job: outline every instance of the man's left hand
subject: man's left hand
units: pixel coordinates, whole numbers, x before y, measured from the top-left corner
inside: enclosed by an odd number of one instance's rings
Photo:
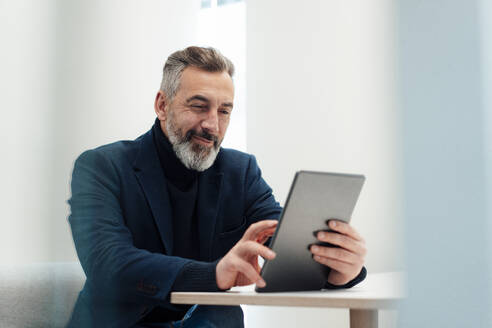
[[[317,245],[313,245],[309,248],[313,255],[314,260],[331,268],[328,278],[329,283],[335,285],[343,285],[354,279],[361,271],[367,251],[364,240],[356,230],[348,224],[344,222],[336,220],[330,220],[328,226],[333,232],[321,231],[317,233],[317,239],[340,247],[326,247]]]

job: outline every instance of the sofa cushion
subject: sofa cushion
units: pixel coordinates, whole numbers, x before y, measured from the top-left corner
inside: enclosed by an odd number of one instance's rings
[[[78,262],[48,262],[46,263],[18,264],[0,265],[0,327],[64,327],[69,318],[79,292],[82,288],[85,278],[84,272]]]

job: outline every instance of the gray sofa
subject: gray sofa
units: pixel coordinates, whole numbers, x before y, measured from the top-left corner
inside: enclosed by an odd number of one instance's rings
[[[68,320],[77,297],[85,280],[84,272],[78,262],[57,262],[53,263],[43,263],[0,265],[0,327],[4,328],[31,327],[64,327]]]

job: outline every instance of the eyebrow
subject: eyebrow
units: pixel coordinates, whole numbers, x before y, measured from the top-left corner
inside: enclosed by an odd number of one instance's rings
[[[206,98],[206,97],[199,95],[194,95],[186,100],[186,103],[190,103],[191,101],[196,100],[205,102],[209,103],[209,99]],[[233,103],[231,102],[224,102],[226,103],[222,103],[221,106],[226,107],[234,108],[233,107]]]
[[[209,101],[206,97],[199,95],[195,95],[191,97],[186,100],[187,103],[192,102],[190,101],[197,100],[206,102],[210,102]]]

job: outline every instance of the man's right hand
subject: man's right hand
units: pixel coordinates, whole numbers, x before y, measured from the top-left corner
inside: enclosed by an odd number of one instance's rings
[[[260,267],[258,263],[258,255],[269,260],[275,258],[275,253],[263,244],[268,238],[272,236],[275,231],[278,221],[274,220],[264,220],[253,224],[247,229],[243,236],[236,244],[218,263],[216,269],[216,278],[217,286],[221,289],[228,289],[235,286],[243,286],[255,283],[260,287],[265,287],[266,283],[260,276]]]

